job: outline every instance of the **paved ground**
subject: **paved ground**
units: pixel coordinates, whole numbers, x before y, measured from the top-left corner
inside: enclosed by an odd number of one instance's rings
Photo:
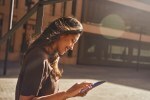
[[[88,93],[86,97],[77,97],[69,99],[70,100],[150,100],[150,68],[146,69],[141,69],[138,71],[134,68],[119,68],[113,67],[91,66],[80,65],[76,66],[72,65],[61,65],[64,70],[63,78],[60,81],[60,88],[61,90],[65,90],[67,89],[75,83],[78,82],[86,81],[95,82],[99,80],[103,80],[108,81],[102,85],[95,88]],[[5,76],[2,75],[3,69],[3,64],[4,63],[0,62],[0,100],[14,100],[15,87],[17,79],[18,74],[20,69],[18,63],[9,62],[8,66],[7,75]]]

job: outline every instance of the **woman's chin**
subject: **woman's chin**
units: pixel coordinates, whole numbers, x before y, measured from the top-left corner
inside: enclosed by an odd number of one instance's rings
[[[59,55],[61,56],[65,54],[65,52],[60,52]]]

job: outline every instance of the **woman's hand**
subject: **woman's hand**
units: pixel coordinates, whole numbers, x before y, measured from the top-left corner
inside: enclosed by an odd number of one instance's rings
[[[83,82],[81,83],[77,83],[75,84],[70,88],[66,91],[66,94],[68,98],[78,96],[84,96],[89,92],[87,91],[91,90],[91,84],[93,83]],[[84,89],[87,89],[83,92],[80,92]]]
[[[65,99],[77,96],[81,96],[81,97],[86,95],[87,94],[90,89],[91,91],[91,87],[92,83],[84,82],[80,83],[77,83],[75,84],[70,88],[66,91],[59,92],[54,94],[42,96],[40,97],[30,96],[26,96],[20,95],[20,100],[67,100]]]

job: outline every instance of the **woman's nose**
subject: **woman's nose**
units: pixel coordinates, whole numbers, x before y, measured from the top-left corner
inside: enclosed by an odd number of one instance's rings
[[[73,50],[73,46],[72,47],[71,45],[70,50]]]
[[[70,50],[73,50],[74,45],[73,43],[70,47]]]

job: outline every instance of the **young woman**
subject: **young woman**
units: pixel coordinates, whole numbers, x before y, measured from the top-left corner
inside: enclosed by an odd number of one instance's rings
[[[58,63],[60,56],[67,52],[69,49],[73,49],[74,45],[78,40],[81,34],[82,34],[83,28],[80,22],[74,18],[68,17],[64,17],[55,20],[48,26],[40,36],[40,37],[33,42],[25,54],[22,62],[22,66],[21,71],[19,75],[17,84],[16,89],[16,96],[15,100],[65,100],[72,97],[79,96],[85,96],[86,94],[90,89],[82,93],[80,91],[85,88],[91,87],[91,83],[85,82],[81,83],[77,83],[67,90],[65,91],[59,92],[58,89],[58,82],[60,78],[62,75],[62,71],[59,70]]]

